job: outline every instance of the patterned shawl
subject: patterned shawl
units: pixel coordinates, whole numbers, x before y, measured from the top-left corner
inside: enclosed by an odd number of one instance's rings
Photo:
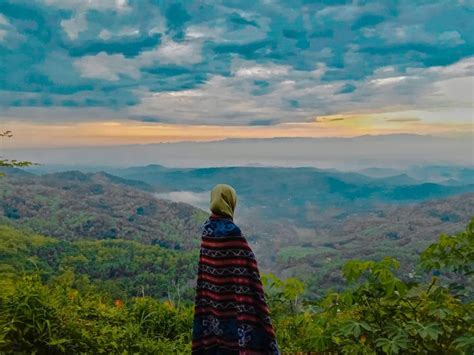
[[[274,332],[271,322],[255,257],[246,240],[242,235],[240,230],[231,219],[212,215],[203,226],[203,231],[198,272],[193,330],[192,354],[279,354]]]

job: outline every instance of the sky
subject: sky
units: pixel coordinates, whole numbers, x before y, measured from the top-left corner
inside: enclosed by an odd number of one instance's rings
[[[14,137],[0,140],[3,148],[98,146],[185,141],[205,141],[234,138],[311,137],[347,137],[407,133],[452,137],[473,136],[474,34],[474,0],[427,1],[405,0],[369,1],[318,0],[242,1],[70,0],[0,0],[0,130],[13,130]]]

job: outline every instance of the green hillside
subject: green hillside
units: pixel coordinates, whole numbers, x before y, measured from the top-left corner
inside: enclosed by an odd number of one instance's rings
[[[117,291],[129,291],[123,278],[129,264],[131,268],[144,267],[139,261],[149,257],[148,267],[154,267],[153,273],[162,278],[173,277],[179,268],[178,252],[166,251],[167,257],[159,247],[145,246],[149,253],[132,242],[109,241],[61,242],[50,238],[29,234],[10,227],[0,226],[0,352],[5,354],[34,353],[42,354],[101,353],[182,354],[189,353],[192,318],[192,303],[182,299],[179,292],[160,299],[137,293],[136,297],[117,298]],[[472,283],[474,252],[474,219],[465,231],[453,236],[443,236],[422,254],[420,266],[427,277],[432,269],[443,278],[432,277],[428,282],[405,282],[393,273],[400,266],[396,260],[387,258],[379,262],[352,260],[341,269],[347,283],[346,292],[330,293],[323,299],[316,301],[303,298],[303,284],[296,279],[279,280],[272,275],[264,275],[264,281],[279,344],[284,353],[306,352],[356,354],[470,354],[474,349],[474,311]],[[134,277],[136,286],[155,282],[162,295],[166,294],[165,284],[159,280]],[[104,278],[116,284],[116,288],[109,289],[109,283],[96,280],[107,271],[116,270]],[[446,284],[444,275],[449,276],[449,280],[462,282],[450,287]],[[114,267],[119,260],[127,260],[127,267]],[[61,256],[55,255],[54,246],[62,245]],[[85,259],[100,255],[89,265]],[[122,255],[116,259],[105,255]]]
[[[67,270],[82,276],[105,291],[111,296],[123,299],[139,295],[152,296],[159,299],[177,295],[190,301],[193,296],[192,283],[195,277],[197,260],[197,251],[177,251],[166,249],[156,245],[146,245],[132,241],[120,240],[86,240],[68,241],[36,234],[4,225],[0,225],[0,270],[2,274],[2,282],[9,280],[14,280],[16,275],[23,273],[27,274],[33,272],[40,276],[42,280],[48,282]]]
[[[4,210],[2,215],[23,228],[27,227],[34,231],[67,240],[92,239],[122,239],[138,241],[141,243],[156,244],[173,249],[191,249],[199,244],[199,227],[207,214],[189,205],[156,199],[149,193],[136,189],[146,184],[123,179],[103,173],[87,174],[75,171],[51,174],[41,176],[13,174],[9,174],[0,180],[0,210]]]
[[[413,204],[377,205],[373,211],[355,208],[350,212],[344,212],[347,208],[344,204],[339,207],[319,207],[306,203],[304,217],[307,222],[301,225],[285,218],[263,218],[258,214],[239,205],[238,222],[256,253],[262,270],[275,273],[278,277],[299,277],[307,284],[307,296],[322,297],[328,289],[342,289],[344,283],[340,268],[346,261],[356,258],[380,260],[386,256],[397,257],[401,262],[400,274],[413,273],[419,253],[431,243],[443,232],[454,233],[462,229],[472,216],[474,209],[474,194],[469,193]],[[161,247],[167,250],[181,250],[186,252],[196,252],[199,244],[200,232],[199,227],[208,214],[185,203],[177,203],[156,198],[151,192],[136,189],[144,183],[103,173],[83,173],[75,171],[36,176],[16,170],[0,180],[0,218],[15,226],[55,238],[61,241],[78,242],[84,252],[88,241],[106,246],[113,245],[118,249],[127,250],[129,241],[137,249],[145,249],[144,244]],[[93,262],[87,254],[86,259],[78,268],[87,269],[87,263]],[[133,295],[137,293],[136,286],[131,285],[127,287]],[[135,276],[136,272],[126,270],[126,274]],[[357,175],[352,179],[363,179]],[[54,247],[60,251],[63,246]],[[152,295],[160,295],[155,290]]]

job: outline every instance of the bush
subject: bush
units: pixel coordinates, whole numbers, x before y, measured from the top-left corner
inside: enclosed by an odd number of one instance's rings
[[[82,353],[101,354],[112,353],[185,353],[190,351],[190,332],[192,320],[192,308],[176,308],[169,302],[163,302],[149,298],[135,298],[126,303],[121,300],[111,300],[86,283],[82,285],[82,291],[72,286],[77,281],[72,273],[66,273],[50,286],[42,284],[37,276],[26,276],[11,289],[2,293],[0,300],[0,353],[13,353],[17,352],[47,354]]]
[[[380,262],[356,260],[350,261],[343,268],[343,274],[348,283],[346,291],[328,294],[323,300],[314,301],[303,298],[304,287],[302,282],[294,278],[282,280],[270,274],[262,276],[280,347],[284,353],[312,352],[319,353],[368,354],[466,354],[474,352],[474,309],[472,289],[474,228],[474,219],[464,232],[451,236],[441,236],[438,242],[428,247],[421,257],[421,265],[427,273],[438,273],[441,277],[426,275],[427,282],[405,281],[396,274],[399,264],[397,260],[388,257]],[[91,283],[86,275],[76,276],[72,270],[42,282],[40,270],[19,278],[2,281],[0,292],[0,353],[68,354],[72,353],[115,354],[128,354],[132,353],[159,354],[189,353],[191,349],[191,335],[193,308],[191,304],[176,305],[170,300],[165,301],[147,297],[133,297],[125,300],[112,298],[110,294]],[[16,245],[19,256],[22,250],[28,250],[26,244],[10,243],[4,245]],[[14,274],[15,269],[5,267],[2,276]],[[457,286],[453,289],[451,280],[456,280]]]
[[[298,298],[304,291],[291,280],[284,281],[278,280],[271,275],[266,280],[267,293],[270,303],[280,345],[285,352],[303,351],[363,354],[376,354],[380,353],[395,354],[401,353],[422,354],[457,354],[472,353],[474,349],[474,306],[472,302],[472,289],[463,287],[463,294],[453,292],[450,286],[443,286],[437,277],[432,277],[428,283],[406,282],[396,276],[395,272],[399,267],[398,260],[387,258],[379,262],[356,260],[348,262],[343,268],[344,276],[350,285],[344,292],[328,294],[321,302],[298,302]],[[465,231],[453,236],[442,236],[421,255],[422,265],[427,271],[438,269],[455,274],[464,281],[464,286],[472,285],[474,231],[474,219]]]

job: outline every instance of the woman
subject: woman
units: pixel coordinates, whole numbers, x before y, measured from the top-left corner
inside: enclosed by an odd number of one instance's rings
[[[221,184],[214,187],[211,193],[210,209],[212,214],[203,226],[203,231],[198,272],[193,329],[193,354],[279,354],[274,332],[269,315],[269,311],[264,298],[264,293],[255,257],[240,229],[232,222],[237,200],[236,191],[230,186]]]

